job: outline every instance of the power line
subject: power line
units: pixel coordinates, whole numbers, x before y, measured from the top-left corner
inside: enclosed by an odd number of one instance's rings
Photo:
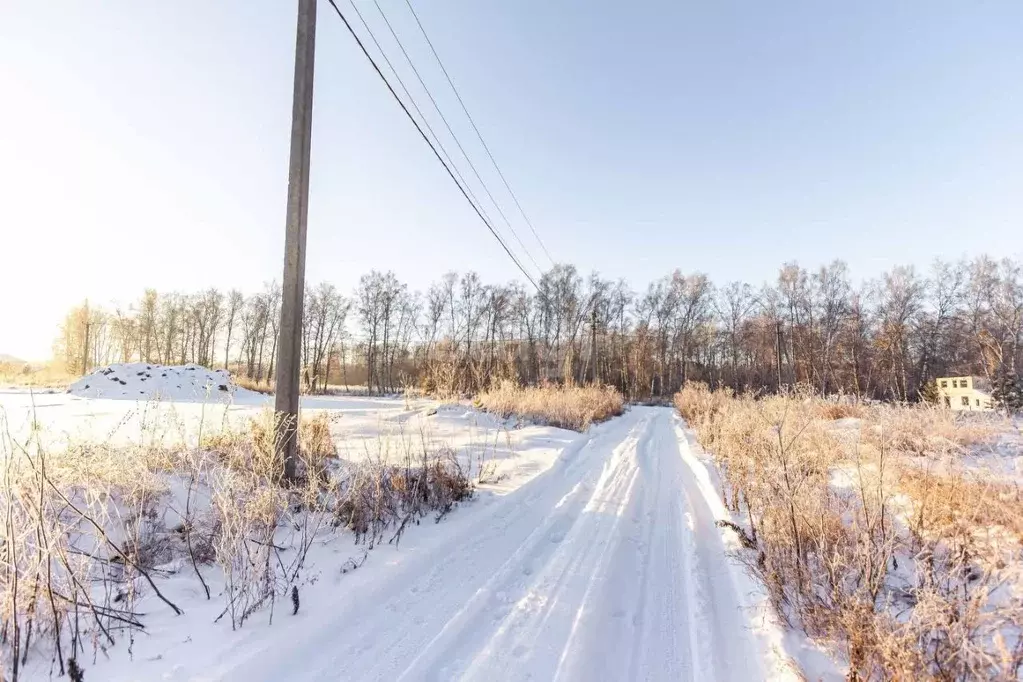
[[[490,150],[442,61],[412,5],[410,0],[404,0],[430,48],[432,53],[445,76],[461,107],[503,183],[525,221],[550,262],[554,265],[554,261],[531,221],[525,212],[522,206]]]
[[[411,94],[397,70],[392,63],[359,9],[354,0],[349,0],[349,3],[372,40],[403,91],[436,143],[447,162],[453,169],[455,174],[460,182],[467,190],[473,202],[478,205],[485,218],[490,222],[490,217],[482,207],[482,203],[478,199],[454,162],[440,138],[433,129],[428,120]]]
[[[519,236],[475,166],[471,158],[465,150],[433,95],[386,15],[378,0],[373,0],[377,10],[419,82],[461,153],[466,160],[477,179],[518,244],[537,270],[542,274],[542,270]]]
[[[535,289],[540,290],[533,278],[525,269],[484,215],[481,210],[472,200],[466,190],[458,181],[455,175],[436,148],[382,72],[379,66],[370,54],[364,44],[334,0],[327,1],[344,24],[362,52],[383,82],[392,96],[402,109],[458,188],[463,196],[509,257]]]

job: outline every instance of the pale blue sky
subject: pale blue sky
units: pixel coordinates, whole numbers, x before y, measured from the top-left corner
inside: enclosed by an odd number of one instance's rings
[[[772,279],[783,261],[795,259],[808,267],[843,257],[857,277],[873,277],[892,265],[982,253],[1019,255],[1023,246],[1023,2],[595,2],[544,0],[412,0],[498,161],[555,259],[629,281],[637,288],[675,268],[707,272],[715,281]],[[99,302],[136,297],[146,285],[169,291],[237,287],[249,290],[280,276],[288,155],[295,20],[295,0],[85,1],[5,0],[0,15],[0,352],[44,357],[63,309],[87,296]],[[348,290],[369,268],[393,269],[414,288],[424,288],[446,270],[475,268],[490,282],[515,278],[515,269],[475,217],[379,82],[325,1],[319,11],[307,273]],[[506,197],[431,58],[402,0],[380,1],[500,201]],[[372,2],[356,0],[396,64],[402,61]],[[542,266],[542,253],[519,218],[514,225]]]

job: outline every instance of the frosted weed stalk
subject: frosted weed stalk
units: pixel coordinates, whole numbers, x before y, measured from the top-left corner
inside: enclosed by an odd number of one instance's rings
[[[964,455],[990,441],[997,424],[962,419],[930,407],[859,406],[851,412],[803,392],[760,398],[710,391],[705,385],[691,384],[675,395],[676,406],[723,471],[722,495],[749,541],[739,557],[766,589],[779,614],[792,625],[833,643],[850,663],[850,679],[1016,680],[1023,671],[1023,525],[1023,500],[1016,486],[969,473],[958,463]],[[834,417],[858,419],[836,427]]]
[[[394,434],[363,442],[362,456],[356,461],[348,461],[339,473],[335,525],[346,527],[356,533],[356,540],[371,549],[383,541],[385,530],[394,529],[387,542],[397,544],[409,525],[416,525],[431,512],[438,522],[459,503],[471,498],[476,490],[470,477],[471,465],[463,465],[456,451],[448,446],[433,442],[422,423],[414,434],[402,424]]]
[[[30,660],[49,660],[54,676],[85,670],[116,643],[126,641],[130,653],[137,634],[146,630],[143,614],[162,608],[180,616],[184,609],[161,590],[163,577],[183,570],[194,576],[205,598],[223,603],[222,614],[235,629],[260,612],[272,621],[278,599],[286,598],[292,611],[302,588],[317,577],[308,563],[309,551],[339,528],[351,528],[359,544],[375,547],[388,533],[395,544],[406,529],[432,513],[437,521],[475,491],[469,470],[452,449],[433,443],[424,432],[399,438],[381,436],[363,463],[339,460],[327,413],[314,413],[299,424],[299,480],[285,483],[276,453],[274,415],[268,409],[242,425],[218,419],[209,426],[205,406],[200,416],[198,434],[187,435],[175,414],[144,408],[136,444],[115,445],[112,433],[102,442],[70,442],[58,449],[49,447],[35,425],[26,437],[15,438],[0,411],[0,514],[0,671],[9,682],[18,681]],[[180,429],[180,444],[165,445],[168,422]],[[342,573],[360,566],[365,557],[341,568]]]
[[[555,386],[521,387],[511,381],[505,380],[495,387],[476,396],[476,404],[484,410],[497,414],[504,418],[516,417],[554,426],[581,431],[585,430],[591,423],[603,421],[622,413],[624,409],[624,397],[611,386]]]
[[[114,644],[116,634],[127,633],[130,647],[133,633],[143,629],[136,606],[139,593],[145,589],[178,614],[181,609],[162,594],[153,579],[165,548],[152,532],[153,507],[158,488],[149,474],[161,471],[167,462],[162,451],[143,452],[133,461],[146,463],[138,469],[123,466],[101,448],[75,446],[54,455],[43,446],[35,422],[24,442],[13,438],[4,414],[0,414],[0,455],[3,483],[0,499],[4,517],[0,539],[0,636],[4,670],[17,681],[32,652],[51,651],[52,670],[61,675]]]

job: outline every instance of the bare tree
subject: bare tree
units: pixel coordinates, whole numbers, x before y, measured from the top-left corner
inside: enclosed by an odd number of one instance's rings
[[[715,304],[717,313],[724,327],[724,331],[727,336],[727,347],[731,365],[730,372],[731,376],[730,384],[734,390],[738,390],[742,384],[740,380],[739,361],[742,350],[742,336],[747,320],[755,308],[756,302],[752,289],[749,284],[738,282],[731,282],[720,291]]]
[[[327,388],[330,352],[337,341],[344,326],[350,304],[331,284],[322,283],[316,287],[307,288],[307,293],[302,329],[304,364],[311,370],[310,379],[310,389],[316,390],[318,383],[323,390]]]
[[[229,370],[230,358],[230,353],[234,328],[243,308],[245,301],[243,294],[235,288],[228,293],[225,313],[226,315],[225,324],[226,338],[224,346],[224,368]]]
[[[158,311],[159,299],[156,289],[146,289],[139,304],[138,320],[140,339],[140,361],[147,362],[154,362],[154,345],[158,345]]]
[[[325,389],[334,370],[346,384],[352,371],[374,392],[392,391],[414,380],[429,389],[473,393],[503,378],[528,383],[608,381],[636,400],[669,395],[689,380],[756,390],[780,388],[778,383],[805,383],[824,393],[843,392],[865,397],[916,401],[922,386],[940,375],[1018,373],[1023,363],[1023,270],[1018,260],[981,257],[968,263],[936,263],[925,280],[911,268],[896,268],[854,290],[846,264],[838,260],[811,272],[792,262],[784,265],[775,281],[755,289],[750,283],[733,282],[718,291],[704,274],[675,271],[650,283],[640,297],[623,281],[613,282],[592,274],[584,280],[573,266],[557,265],[541,276],[536,294],[516,284],[487,283],[476,273],[447,273],[421,297],[393,274],[374,271],[362,277],[350,302],[328,283],[310,285],[303,322],[303,352],[311,389]],[[222,351],[225,367],[237,358],[235,370],[259,380],[272,375],[281,287],[272,282],[248,297],[233,290],[226,297],[214,289],[189,294],[145,292],[133,307],[78,306],[66,317],[54,351],[75,369],[113,360],[210,363]]]

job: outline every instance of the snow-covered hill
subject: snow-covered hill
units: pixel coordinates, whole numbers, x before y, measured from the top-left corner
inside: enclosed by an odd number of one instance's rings
[[[211,370],[198,365],[168,366],[146,363],[118,363],[97,369],[69,386],[68,392],[79,397],[148,400],[191,401],[210,401],[223,402],[231,400],[238,391],[248,392],[237,388],[226,370]]]

